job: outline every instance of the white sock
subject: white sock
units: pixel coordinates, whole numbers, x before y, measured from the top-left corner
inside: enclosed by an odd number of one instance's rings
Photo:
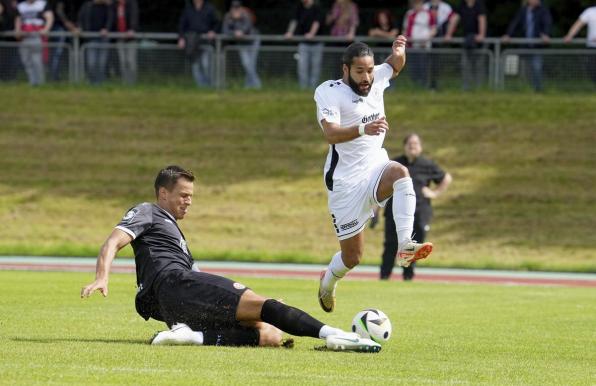
[[[396,228],[398,243],[400,247],[406,242],[410,241],[412,236],[414,219],[414,215],[416,207],[416,197],[413,186],[412,179],[409,177],[405,177],[397,180],[393,185],[394,191],[392,201],[393,206],[392,209]]]
[[[328,290],[332,290],[336,284],[338,280],[344,277],[346,273],[350,271],[350,268],[346,267],[342,259],[341,255],[341,251],[338,251],[332,258],[325,273],[322,283],[323,287]]]
[[[325,325],[320,329],[319,333],[319,337],[322,339],[326,339],[328,337],[327,336],[340,334],[344,333],[344,331],[340,329],[336,328],[326,325]]]

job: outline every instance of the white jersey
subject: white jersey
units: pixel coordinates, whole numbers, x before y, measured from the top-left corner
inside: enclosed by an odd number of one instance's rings
[[[592,47],[596,47],[596,6],[585,9],[582,13],[579,18],[581,21],[587,25],[588,32],[587,33],[587,46]]]
[[[374,80],[369,95],[365,97],[357,95],[350,87],[341,80],[329,80],[317,87],[314,97],[317,107],[317,119],[322,129],[321,122],[324,118],[327,122],[339,124],[342,128],[368,123],[385,116],[383,95],[393,74],[393,69],[391,65],[384,63],[374,67]],[[384,132],[377,136],[364,135],[350,141],[328,146],[329,150],[324,169],[325,182],[329,191],[337,191],[351,188],[367,177],[375,166],[388,160],[387,152],[382,147],[385,136]]]

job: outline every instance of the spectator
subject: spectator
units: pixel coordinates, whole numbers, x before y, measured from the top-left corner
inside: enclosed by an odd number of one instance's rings
[[[74,34],[78,34],[79,30],[74,22],[69,17],[74,13],[73,8],[74,8],[72,2],[57,0],[54,5],[53,10],[55,18],[52,32],[63,32],[68,31]],[[65,45],[67,40],[66,36],[58,36],[51,39],[56,46],[53,49],[50,61],[50,76],[53,81],[60,81],[60,64],[64,51]]]
[[[410,9],[405,13],[403,24],[404,33],[410,42],[410,47],[417,49],[408,53],[409,71],[414,82],[418,85],[424,87],[428,87],[430,79],[429,68],[429,51],[431,47],[431,39],[436,35],[436,23],[430,10],[425,10],[423,0],[410,0]]]
[[[45,83],[45,72],[42,53],[43,47],[43,43],[42,36],[46,36],[52,27],[53,21],[53,14],[47,1],[43,0],[26,0],[17,5],[17,15],[15,21],[15,31],[18,39],[22,39],[19,51],[30,85],[37,86]]]
[[[331,26],[331,30],[330,32],[331,36],[340,37],[345,37],[347,41],[352,41],[356,34],[356,30],[359,24],[359,11],[357,5],[351,0],[335,0],[331,10],[328,14],[326,20],[327,25]]]
[[[523,30],[523,37],[530,39],[535,39],[540,38],[546,44],[550,39],[550,33],[552,25],[552,18],[549,10],[541,4],[541,0],[527,0],[526,5],[522,6],[509,25],[507,30],[507,34],[502,37],[506,43],[515,33],[518,29]],[[535,91],[540,92],[543,88],[542,82],[543,58],[541,54],[533,54],[526,57],[529,65],[532,84]],[[537,46],[530,43],[527,47],[532,48]]]
[[[431,12],[436,24],[437,32],[436,36],[441,37],[445,35],[447,31],[449,22],[455,13],[450,5],[444,1],[440,0],[429,0],[424,5],[424,9]]]
[[[430,12],[436,24],[436,33],[435,37],[443,37],[447,31],[449,21],[454,14],[452,7],[446,2],[439,0],[429,0],[424,5],[424,9]],[[430,67],[429,71],[430,75],[430,88],[433,90],[437,90],[438,86],[437,77],[438,79],[441,66],[440,59],[437,55],[431,54]]]
[[[228,13],[224,16],[223,27],[223,33],[241,39],[246,36],[259,34],[254,27],[251,12],[246,8],[242,7],[242,3],[238,0],[234,0]],[[256,38],[245,42],[241,42],[238,50],[242,65],[245,71],[245,88],[261,89],[261,81],[256,70],[258,54],[260,45],[260,40]]]
[[[369,30],[368,35],[371,37],[387,38],[393,41],[399,33],[399,29],[396,27],[395,22],[391,13],[388,9],[383,9],[376,12],[372,25],[372,26]]]
[[[206,0],[192,0],[192,4],[186,6],[180,18],[179,25],[179,35],[178,46],[184,50],[191,61],[191,65],[193,77],[198,87],[210,87],[212,84],[211,75],[212,47],[206,45],[205,36],[209,42],[215,38],[219,22],[215,9],[211,3]]]
[[[487,24],[485,4],[480,0],[462,0],[451,19],[445,37],[446,42],[451,40],[460,20],[462,21],[464,43],[463,43],[462,66],[463,89],[468,90],[481,84],[483,77],[483,69],[479,64],[481,56],[477,52],[479,45],[483,43],[486,36]]]
[[[88,0],[81,8],[79,14],[79,26],[83,31],[100,33],[100,36],[89,39],[86,50],[87,54],[86,56],[88,77],[92,84],[100,84],[105,80],[107,59],[109,51],[107,33],[111,30],[113,23],[113,14],[110,7],[110,0]]]
[[[10,81],[15,80],[18,66],[18,56],[15,49],[11,47],[2,47],[0,50],[0,81]],[[0,0],[0,32],[12,32],[16,29],[14,23],[17,13],[16,4],[16,0]],[[14,38],[0,38],[0,41],[6,41],[13,42]]]
[[[573,25],[565,37],[565,42],[569,43],[586,24],[587,26],[587,47],[594,49],[596,49],[596,6],[592,6],[583,11],[576,22]],[[586,56],[587,62],[587,71],[593,83],[596,85],[596,52],[592,52],[592,54]]]
[[[300,87],[303,89],[316,87],[319,81],[324,43],[313,41],[309,41],[319,34],[321,30],[322,14],[319,6],[312,0],[301,0],[296,9],[292,19],[289,24],[285,36],[288,40],[294,36],[304,37],[307,41],[301,41],[298,45],[298,65],[297,70]]]
[[[134,40],[134,36],[139,27],[139,8],[137,0],[116,0],[112,5],[113,31],[126,34],[126,37],[117,39],[116,43],[117,47],[119,66],[121,76],[124,83],[128,84],[132,84],[136,83],[137,77],[137,44]]]
[[[422,143],[420,137],[416,134],[410,134],[403,140],[404,150],[404,155],[396,158],[394,160],[407,167],[413,182],[416,195],[416,208],[414,218],[414,225],[413,238],[420,243],[424,242],[430,226],[432,215],[431,199],[436,198],[447,189],[452,180],[451,174],[445,172],[435,163],[422,155]],[[381,279],[386,280],[390,278],[395,262],[395,258],[398,247],[392,209],[392,203],[390,199],[384,210],[385,222],[385,237],[380,274]],[[412,280],[414,276],[414,263],[409,266],[403,268],[403,280]],[[430,188],[431,183],[437,184],[435,189]]]

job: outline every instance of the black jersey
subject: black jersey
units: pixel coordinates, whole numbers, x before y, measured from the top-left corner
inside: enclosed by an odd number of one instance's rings
[[[158,285],[160,273],[171,270],[191,270],[194,262],[183,233],[179,228],[175,219],[170,213],[155,204],[147,203],[142,203],[130,209],[116,227],[130,235],[134,239],[131,243],[134,250],[138,291],[136,300],[137,310],[144,318],[155,317],[152,310],[148,309],[148,305],[153,303],[153,286]]]
[[[422,188],[430,185],[431,181],[438,184],[444,179],[445,173],[435,162],[423,156],[418,156],[411,164],[405,155],[393,159],[408,168],[409,173],[412,179],[414,189],[416,196],[416,210],[426,210],[431,208],[431,201],[422,195]]]

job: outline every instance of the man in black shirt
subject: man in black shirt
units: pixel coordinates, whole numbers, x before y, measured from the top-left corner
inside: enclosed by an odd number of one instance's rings
[[[462,67],[463,89],[468,90],[472,87],[478,87],[482,81],[483,69],[479,63],[481,57],[476,51],[483,42],[486,36],[487,27],[486,10],[484,3],[480,0],[462,0],[459,7],[456,8],[456,13],[450,20],[447,32],[444,40],[449,41],[453,36],[460,20],[462,23],[463,35],[464,39],[462,59]]]
[[[431,200],[437,197],[446,190],[452,180],[451,174],[445,172],[433,161],[421,155],[422,151],[422,144],[420,138],[417,134],[409,134],[403,141],[405,154],[393,160],[407,167],[413,182],[416,199],[416,208],[414,219],[413,238],[421,243],[425,241],[426,233],[430,228],[430,223],[432,216]],[[380,279],[389,279],[395,263],[395,256],[398,248],[394,221],[390,201],[385,208],[385,238],[380,275]],[[409,266],[403,268],[403,280],[412,280],[414,276],[414,263]],[[431,183],[437,184],[435,189],[430,188]]]
[[[86,52],[86,63],[89,81],[93,84],[100,84],[105,80],[107,63],[109,50],[106,46],[109,42],[107,35],[111,29],[113,24],[113,15],[110,8],[110,2],[107,0],[89,0],[84,3],[79,12],[78,21],[81,30],[85,32],[99,32],[102,36],[92,38],[88,40]]]
[[[165,322],[171,330],[159,332],[152,340],[152,344],[170,344],[280,346],[282,342],[281,330],[293,335],[325,339],[327,347],[333,350],[345,350],[369,352],[378,352],[381,346],[375,342],[324,324],[303,311],[257,294],[240,283],[219,276],[201,272],[195,264],[183,233],[176,222],[185,217],[192,202],[194,174],[177,166],[173,165],[160,170],[154,185],[157,203],[142,203],[130,209],[125,215],[102,246],[96,265],[96,281],[81,289],[81,297],[87,297],[97,290],[107,297],[109,268],[118,251],[130,243],[134,249],[138,290],[135,303],[137,312],[146,320],[150,318]]]
[[[184,49],[191,62],[192,75],[198,87],[209,87],[212,85],[211,72],[211,64],[213,57],[211,47],[207,45],[208,41],[212,41],[216,35],[216,31],[219,26],[219,21],[214,6],[209,2],[205,0],[192,0],[190,4],[186,6],[179,20],[179,37],[178,44],[179,48]]]
[[[298,64],[297,68],[299,84],[302,89],[315,88],[319,82],[323,50],[323,43],[319,42],[303,41],[298,44]],[[301,0],[301,2],[297,7],[289,24],[285,37],[289,39],[295,36],[311,39],[317,35],[320,35],[321,29],[322,14],[319,6],[314,4],[314,0]]]

